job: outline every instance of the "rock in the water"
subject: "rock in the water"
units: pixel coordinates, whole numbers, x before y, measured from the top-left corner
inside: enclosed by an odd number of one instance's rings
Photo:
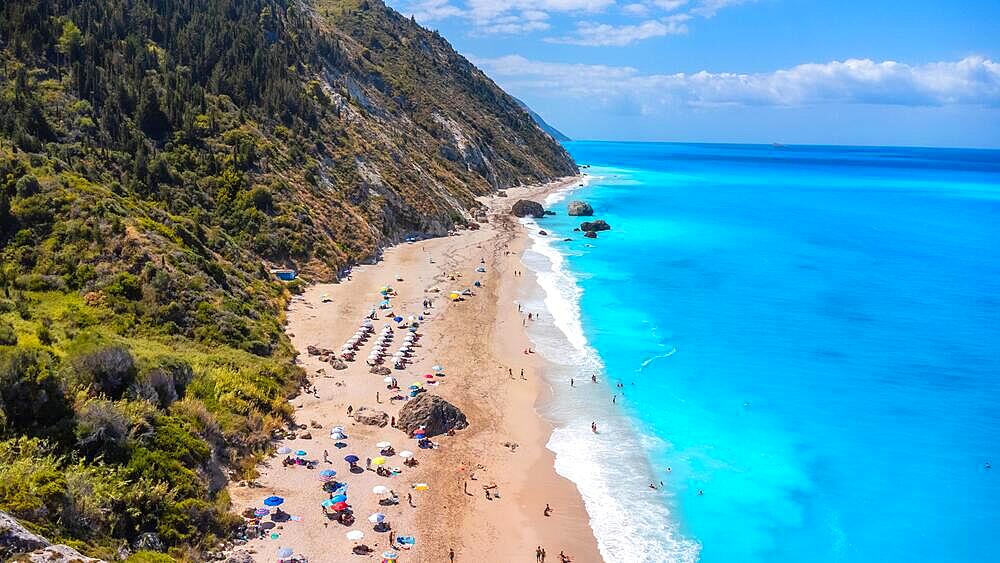
[[[446,433],[453,429],[465,429],[468,425],[466,417],[462,411],[439,396],[426,393],[422,393],[405,404],[400,411],[396,426],[411,436],[415,429],[423,427],[428,437]]]
[[[544,230],[540,230],[539,229],[538,234],[543,236],[547,236],[548,233]]]
[[[541,204],[530,200],[522,200],[517,201],[511,208],[511,213],[517,217],[528,217],[541,218],[545,216],[545,211]]]
[[[604,220],[599,219],[592,222],[584,222],[580,224],[580,230],[587,232],[593,232],[609,230],[611,229],[610,225]]]
[[[592,207],[588,202],[576,200],[578,201],[573,201],[568,204],[568,215],[573,216],[592,216],[594,212]]]
[[[389,421],[389,415],[383,411],[379,411],[362,406],[354,412],[353,417],[358,423],[383,427],[387,426]]]
[[[336,357],[332,357],[329,361],[334,370],[342,370],[347,369],[348,365],[343,361]]]
[[[313,345],[308,345],[307,348],[307,353],[311,356],[319,356],[321,352],[319,348]]]
[[[544,215],[549,216],[553,216],[557,214],[553,211],[549,210],[545,210],[544,213]]]
[[[598,234],[594,231],[588,231],[584,233],[584,237],[587,238],[596,239]]]

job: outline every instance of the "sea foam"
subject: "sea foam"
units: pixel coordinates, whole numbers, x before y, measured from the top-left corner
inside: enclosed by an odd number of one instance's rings
[[[697,542],[683,537],[670,510],[668,492],[649,489],[653,473],[645,454],[650,441],[661,441],[650,434],[643,433],[622,410],[611,405],[612,390],[606,385],[601,359],[588,342],[581,318],[580,301],[582,294],[576,275],[568,269],[562,249],[556,247],[561,238],[554,233],[539,236],[537,221],[524,219],[524,223],[531,234],[532,244],[525,254],[525,264],[535,272],[539,291],[523,300],[527,310],[537,310],[543,306],[548,315],[533,323],[529,332],[538,352],[554,367],[545,375],[555,390],[543,413],[554,422],[555,428],[547,446],[556,455],[555,470],[576,484],[584,500],[602,557],[607,561],[671,561],[684,562],[697,560],[700,547]],[[566,199],[573,188],[548,195],[544,206],[550,207]],[[599,434],[590,432],[591,421],[598,422]],[[597,374],[601,385],[590,383],[591,374]],[[569,378],[574,378],[576,386],[570,387]]]

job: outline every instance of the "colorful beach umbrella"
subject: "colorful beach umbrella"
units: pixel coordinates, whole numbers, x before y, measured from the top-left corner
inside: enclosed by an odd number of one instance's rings
[[[357,456],[352,454],[350,455],[345,456],[344,460],[352,465],[358,462],[360,458]]]
[[[294,453],[298,456],[303,456],[307,455],[307,452],[304,450],[299,450]]]
[[[331,499],[327,499],[333,501],[334,504],[344,502],[348,501],[347,500],[347,496],[343,494],[333,496]]]
[[[270,510],[265,508],[258,508],[252,513],[257,517],[262,517],[268,515],[270,512]]]
[[[281,497],[275,496],[271,496],[264,499],[263,504],[266,506],[275,507],[281,505],[285,500]]]
[[[330,508],[332,505],[337,503],[331,499],[325,499],[321,504],[322,507]]]
[[[417,483],[413,485],[414,490],[420,491],[424,491],[429,489],[429,486],[425,483]]]
[[[392,560],[398,559],[398,553],[391,551],[385,551],[381,554],[383,559]]]
[[[380,456],[373,459],[372,462],[373,465],[384,465],[387,461],[385,457]]]
[[[342,501],[341,502],[337,502],[332,505],[331,506],[332,509],[339,512],[342,511],[347,510],[349,507],[347,503]]]

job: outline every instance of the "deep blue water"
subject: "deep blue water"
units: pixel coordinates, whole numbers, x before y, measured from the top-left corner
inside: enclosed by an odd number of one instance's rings
[[[707,562],[982,561],[1000,558],[1000,152],[976,150],[572,142],[566,147],[592,177],[591,183],[568,197],[587,200],[613,228],[592,242],[578,236],[562,202],[555,207],[558,215],[541,221],[580,289],[580,320],[587,341],[603,362],[605,394],[624,392],[615,406],[641,436],[651,479],[666,483],[663,491],[620,490],[615,492],[668,506],[671,532],[698,545],[699,559]]]

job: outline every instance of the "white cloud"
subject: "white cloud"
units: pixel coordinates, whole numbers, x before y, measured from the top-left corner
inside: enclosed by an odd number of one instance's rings
[[[684,22],[691,17],[681,14],[658,20],[647,20],[635,25],[627,25],[617,26],[592,22],[579,22],[573,35],[547,38],[548,42],[586,46],[626,46],[641,40],[668,35],[681,34],[688,32]]]
[[[458,17],[464,14],[463,10],[453,5],[447,0],[421,0],[408,5],[409,13],[421,22],[428,22],[446,19],[452,17]]]
[[[622,6],[621,10],[626,14],[634,16],[646,16],[649,12],[649,8],[645,4],[637,3],[631,3]]]
[[[668,11],[672,11],[677,9],[687,4],[689,0],[653,0],[651,4],[663,10]]]
[[[972,56],[956,61],[911,65],[890,61],[877,62],[866,59],[853,59],[818,64],[812,63],[766,73],[745,74],[708,72],[665,74],[643,74],[635,68],[533,61],[516,55],[490,59],[472,59],[505,88],[519,95],[558,96],[568,99],[585,99],[599,104],[635,104],[643,113],[653,113],[672,106],[704,107],[741,105],[748,106],[809,106],[829,104],[862,104],[916,106],[972,105],[1000,107],[1000,64],[980,56]]]
[[[725,8],[757,1],[755,0],[698,0],[697,5],[694,6],[691,11],[696,14],[708,18],[713,16],[719,11]]]

